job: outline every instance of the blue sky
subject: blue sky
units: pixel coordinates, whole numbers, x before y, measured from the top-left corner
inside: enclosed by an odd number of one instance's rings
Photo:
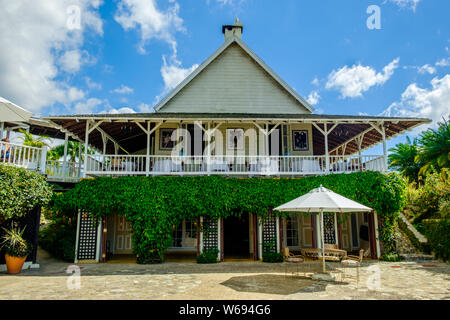
[[[357,114],[428,117],[437,120],[449,114],[450,88],[450,23],[448,17],[450,2],[445,0],[370,0],[338,1],[332,0],[310,1],[288,0],[279,1],[259,0],[125,0],[103,1],[96,0],[24,1],[0,0],[6,18],[0,24],[0,46],[12,48],[0,53],[0,95],[32,111],[37,115],[133,111],[140,112],[151,111],[154,104],[166,94],[186,75],[201,63],[223,43],[222,24],[232,24],[236,15],[244,24],[243,41],[301,95],[313,104],[317,113],[359,115]],[[365,12],[370,5],[378,5],[381,16],[381,29],[368,29],[366,21],[372,15]],[[401,137],[389,141],[389,147],[405,138]],[[76,19],[78,12],[80,18],[78,26]]]

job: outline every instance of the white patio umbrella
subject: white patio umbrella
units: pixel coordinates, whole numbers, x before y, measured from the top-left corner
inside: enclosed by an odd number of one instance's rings
[[[0,122],[28,122],[32,115],[32,113],[22,108],[8,100],[0,96]]]
[[[276,208],[274,210],[278,211],[291,212],[320,213],[322,252],[323,270],[325,273],[325,260],[324,237],[324,231],[323,212],[345,213],[364,212],[371,212],[373,209],[342,196],[330,190],[325,188],[321,185],[320,187],[312,190],[308,193]]]

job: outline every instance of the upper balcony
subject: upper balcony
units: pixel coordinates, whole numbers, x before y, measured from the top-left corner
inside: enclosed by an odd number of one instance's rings
[[[365,171],[385,172],[387,168],[387,153],[386,140],[430,120],[359,116],[336,116],[305,114],[274,115],[254,114],[182,114],[154,113],[150,114],[82,115],[48,117],[45,123],[31,124],[28,129],[33,134],[49,134],[53,137],[80,142],[94,151],[89,153],[87,148],[80,146],[77,157],[81,162],[53,161],[46,159],[46,150],[3,142],[1,144],[1,162],[40,171],[53,181],[77,181],[83,177],[114,176],[167,176],[218,175],[242,177],[293,177]],[[366,150],[379,143],[383,145],[383,154],[367,155]]]
[[[240,156],[236,155],[220,156],[178,156],[138,155],[104,155],[98,154],[88,155],[86,161],[81,165],[77,162],[46,160],[47,148],[38,148],[12,143],[0,142],[0,163],[11,165],[41,172],[51,181],[70,182],[77,182],[81,177],[112,176],[134,176],[143,175],[147,176],[176,175],[214,175],[237,176],[269,176],[280,177],[318,175],[333,173],[348,173],[362,171],[378,171],[382,172],[386,170],[384,156],[377,155],[333,156],[328,157],[329,164],[327,169],[327,156]],[[84,163],[87,165],[84,171]]]

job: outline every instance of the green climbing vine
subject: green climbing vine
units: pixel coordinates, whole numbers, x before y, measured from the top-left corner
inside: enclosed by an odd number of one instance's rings
[[[79,209],[88,210],[95,218],[113,214],[125,215],[132,225],[134,250],[140,263],[162,262],[164,252],[169,242],[173,226],[185,219],[193,219],[200,216],[221,217],[225,218],[232,215],[238,216],[244,213],[251,213],[264,217],[268,215],[268,210],[300,196],[321,185],[349,198],[371,207],[380,214],[381,220],[380,237],[388,251],[392,246],[390,236],[396,220],[397,212],[403,207],[405,184],[402,178],[396,174],[385,175],[377,172],[361,172],[359,173],[310,177],[297,179],[289,178],[228,178],[216,176],[202,177],[140,177],[100,178],[80,181],[75,188],[68,192],[55,196],[52,202],[52,210],[57,214],[72,216]]]

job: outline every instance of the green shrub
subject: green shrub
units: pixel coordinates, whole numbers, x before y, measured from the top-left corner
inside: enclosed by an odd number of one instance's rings
[[[380,260],[390,262],[396,262],[401,261],[404,259],[397,253],[393,252],[391,253],[383,254],[380,258]]]
[[[217,248],[215,248],[213,249],[205,250],[204,252],[200,253],[197,257],[197,263],[202,264],[206,264],[217,263],[218,261],[217,259],[219,251]]]
[[[45,180],[44,176],[36,172],[22,168],[15,167],[7,165],[0,164],[0,224],[6,220],[21,218],[27,214],[37,205],[46,205],[51,198],[52,194],[52,188]]]
[[[274,263],[279,263],[284,261],[284,258],[282,254],[281,253],[273,252],[267,252],[263,253],[263,262]]]
[[[427,237],[431,250],[437,258],[447,261],[450,259],[450,221],[444,219],[442,220],[423,220],[418,226],[419,231],[423,233]]]
[[[75,258],[76,227],[76,221],[70,222],[64,222],[60,220],[52,222],[41,230],[39,234],[39,242],[40,246],[54,257],[62,260],[68,262],[73,262]]]
[[[450,175],[448,169],[444,169],[439,173],[434,172],[429,174],[425,177],[423,186],[417,187],[415,184],[411,185],[407,188],[406,199],[405,214],[410,221],[412,220],[415,225],[426,219],[434,219],[445,218],[449,211],[450,193]]]
[[[126,177],[114,178],[104,177],[80,181],[74,189],[56,196],[52,204],[53,211],[61,215],[72,215],[80,209],[87,211],[95,218],[101,217],[119,212],[123,214],[132,225],[133,239],[133,249],[138,258],[138,263],[162,262],[173,227],[185,219],[191,220],[202,216],[214,218],[251,213],[263,218],[268,216],[269,210],[293,199],[321,185],[351,199],[373,208],[380,216],[379,237],[384,243],[385,251],[396,247],[391,238],[398,214],[403,207],[405,196],[405,181],[396,173],[385,175],[378,172],[360,172],[349,174],[317,176],[298,179],[286,178],[253,178],[243,179],[214,176],[180,177]],[[276,212],[280,216],[287,214]]]

